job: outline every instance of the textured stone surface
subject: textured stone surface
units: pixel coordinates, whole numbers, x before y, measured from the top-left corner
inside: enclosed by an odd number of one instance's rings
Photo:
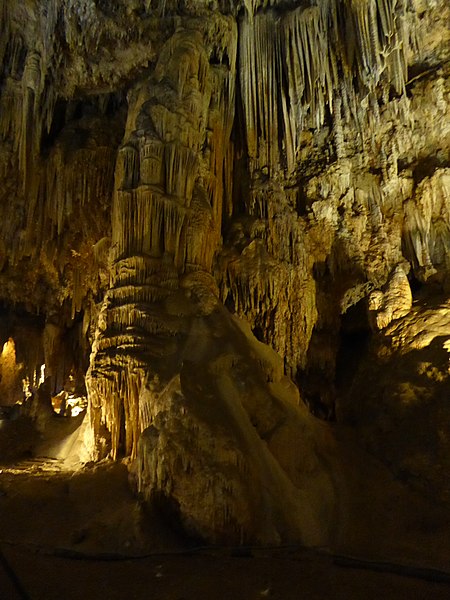
[[[449,434],[444,398],[449,388],[442,351],[431,371],[440,381],[438,395],[415,387],[411,351],[424,351],[445,334],[450,262],[450,162],[449,5],[443,0],[211,1],[173,1],[30,0],[2,3],[0,15],[0,331],[3,343],[13,337],[20,371],[37,393],[37,375],[44,363],[51,394],[69,385],[89,393],[87,443],[94,459],[131,457],[137,485],[146,498],[166,503],[190,532],[209,539],[326,542],[336,503],[336,486],[322,458],[339,451],[329,445],[334,426],[315,423],[315,417],[352,423],[359,436],[396,473],[414,473],[420,489],[429,482],[447,499],[446,441]],[[425,396],[434,409],[419,414],[428,423],[416,448],[412,433],[416,417],[402,406],[425,405]],[[262,366],[251,332],[278,354]],[[422,290],[431,290],[441,301],[430,307]],[[370,395],[363,392],[366,378],[373,379]],[[396,380],[398,359],[406,378]],[[415,448],[420,457],[405,465]],[[435,443],[433,457],[423,449]]]
[[[450,418],[448,400],[450,381],[449,355],[450,339],[450,307],[448,301],[441,303],[437,297],[426,297],[425,302],[416,304],[407,314],[392,321],[385,331],[385,335],[374,341],[366,360],[362,362],[350,388],[339,406],[340,420],[356,427],[365,443],[375,455],[389,465],[396,475],[412,487],[434,495],[437,502],[448,502],[450,497],[448,422]]]

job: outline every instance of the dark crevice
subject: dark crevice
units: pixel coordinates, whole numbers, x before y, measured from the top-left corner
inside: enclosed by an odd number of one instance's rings
[[[361,361],[365,355],[371,338],[372,332],[369,324],[366,298],[362,299],[356,304],[350,307],[346,313],[342,316],[339,343],[336,359],[336,374],[335,379],[337,392],[345,394],[350,388]]]
[[[430,156],[420,160],[413,170],[413,178],[416,185],[417,185],[424,179],[432,176],[437,169],[446,166],[443,162],[439,157],[434,156]]]
[[[253,335],[255,336],[257,340],[263,343],[265,343],[266,342],[263,329],[259,326],[255,326],[252,330]]]
[[[407,81],[406,85],[407,91],[411,88],[412,84],[419,80],[428,76],[435,73],[443,65],[439,64],[433,65],[429,63],[423,62],[424,63],[419,62],[409,66],[407,73]]]
[[[248,151],[246,135],[246,129],[242,94],[239,77],[236,77],[236,84],[235,107],[235,115],[231,135],[231,141],[234,151],[233,186],[232,194],[233,198],[232,204],[234,215],[226,215],[226,211],[224,211],[224,219],[235,216],[248,213],[246,208],[250,194],[250,184],[248,160]],[[239,64],[240,58],[238,53],[237,60],[237,71],[239,74]]]
[[[48,132],[44,130],[41,142],[41,152],[45,155],[53,145],[64,127],[66,123],[66,113],[68,104],[66,100],[58,98],[53,113],[52,123]]]

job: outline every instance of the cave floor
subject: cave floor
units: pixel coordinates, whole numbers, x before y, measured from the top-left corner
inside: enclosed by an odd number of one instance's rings
[[[265,598],[283,600],[316,599],[375,599],[380,597],[396,599],[446,599],[450,597],[450,581],[433,581],[433,572],[405,575],[362,565],[357,566],[321,551],[309,551],[300,548],[235,550],[228,548],[199,548],[161,524],[161,520],[142,513],[142,508],[130,491],[125,464],[106,464],[77,472],[67,472],[58,461],[47,459],[29,459],[18,464],[0,468],[0,600],[95,600],[100,599],[209,600],[247,600]]]
[[[239,557],[202,555],[189,556],[168,554],[140,559],[115,561],[101,560],[77,560],[38,554],[9,547],[5,554],[22,587],[22,594],[17,593],[4,572],[0,572],[0,589],[9,590],[1,596],[12,600],[24,598],[35,600],[94,600],[102,598],[114,599],[194,600],[201,598],[211,600],[248,600],[266,598],[281,600],[318,599],[375,599],[381,597],[402,600],[448,599],[450,595],[450,585],[443,583],[435,583],[397,575],[336,566],[327,557],[300,555]]]

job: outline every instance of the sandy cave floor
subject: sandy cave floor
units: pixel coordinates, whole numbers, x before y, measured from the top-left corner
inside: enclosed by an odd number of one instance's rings
[[[450,582],[435,582],[416,577],[346,566],[328,554],[296,548],[274,549],[251,549],[241,552],[228,548],[197,548],[167,527],[154,515],[145,514],[129,488],[127,471],[124,465],[107,463],[75,473],[62,470],[60,461],[46,459],[31,459],[0,469],[0,548],[2,555],[0,567],[0,599],[5,600],[27,599],[36,600],[146,599],[157,600],[245,600],[268,598],[280,600],[373,598],[412,599],[446,599],[450,597]]]

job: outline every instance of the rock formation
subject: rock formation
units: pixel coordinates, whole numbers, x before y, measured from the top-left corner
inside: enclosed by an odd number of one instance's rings
[[[339,504],[330,456],[340,455],[333,436],[338,426],[353,426],[362,443],[394,472],[424,488],[429,484],[448,502],[448,372],[450,240],[450,161],[449,7],[444,0],[196,0],[52,0],[2,1],[0,16],[0,191],[0,329],[3,343],[14,340],[23,378],[36,390],[42,364],[54,396],[71,384],[89,396],[86,440],[92,459],[129,457],[131,475],[142,497],[163,507],[191,534],[213,541],[276,543],[295,540],[314,545],[328,544]],[[428,423],[417,446],[410,434],[422,418]],[[371,394],[365,394],[366,381],[372,381]]]

